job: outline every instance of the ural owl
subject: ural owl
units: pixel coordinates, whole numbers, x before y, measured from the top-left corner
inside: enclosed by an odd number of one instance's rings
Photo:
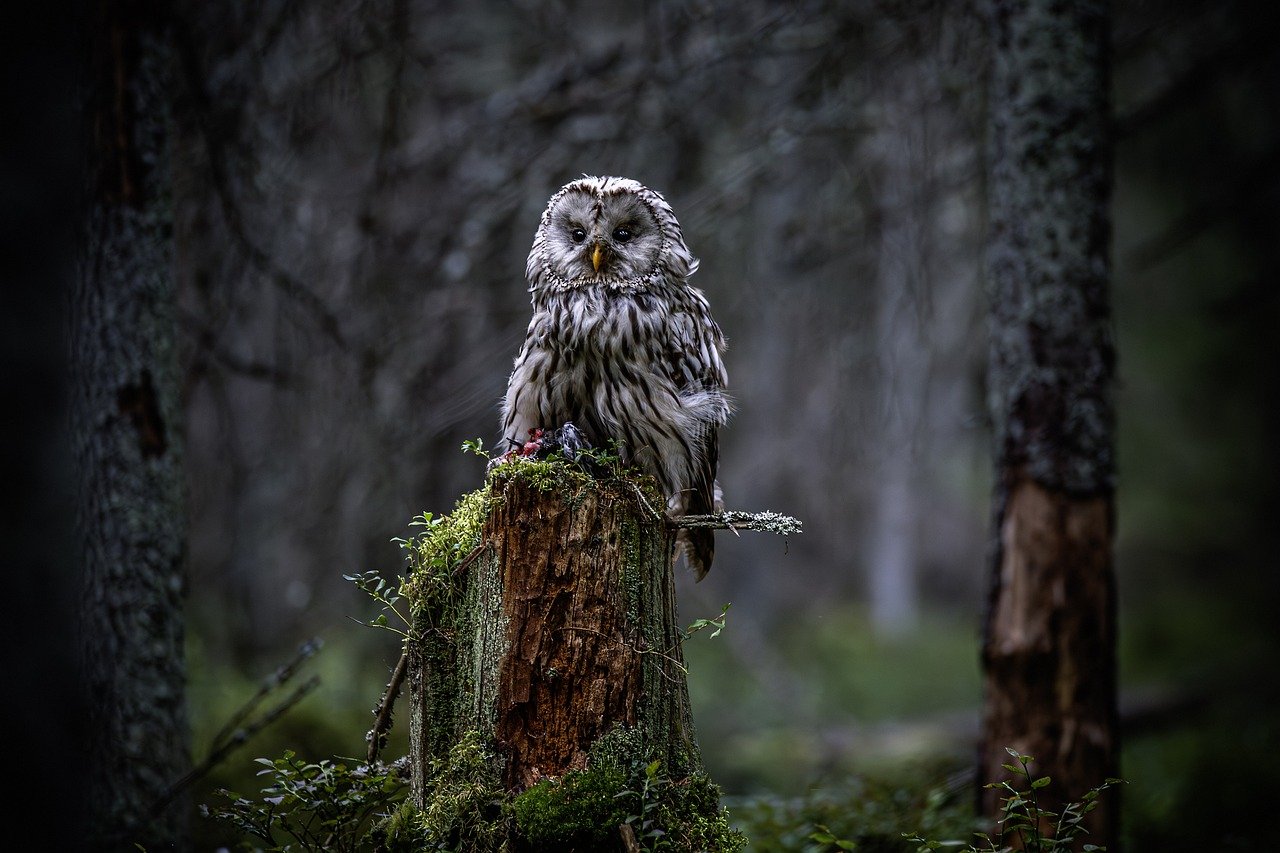
[[[664,197],[629,178],[588,176],[564,186],[549,200],[527,260],[526,274],[532,295],[533,315],[511,375],[502,409],[502,434],[507,443],[520,447],[535,429],[553,430],[571,422],[591,445],[601,447],[616,439],[625,461],[655,476],[668,499],[668,512],[677,515],[723,511],[717,475],[719,429],[731,413],[721,355],[726,342],[702,292],[686,283],[699,265],[686,246],[680,225]],[[711,566],[714,548],[712,530],[681,530],[677,545],[699,581]]]

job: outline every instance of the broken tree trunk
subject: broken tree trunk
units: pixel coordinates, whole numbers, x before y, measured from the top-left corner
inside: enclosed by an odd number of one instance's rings
[[[568,461],[519,461],[498,466],[485,488],[464,499],[447,520],[424,519],[427,530],[411,545],[413,569],[405,588],[414,612],[408,651],[411,798],[433,837],[454,843],[463,840],[441,823],[457,795],[461,745],[482,744],[487,764],[486,784],[510,805],[516,826],[503,828],[520,844],[536,848],[555,839],[559,849],[633,849],[635,835],[656,825],[637,818],[648,796],[674,849],[735,850],[744,840],[727,826],[714,786],[705,777],[692,723],[677,617],[672,564],[675,528],[657,508],[666,505],[650,480],[614,474],[596,479]],[[566,786],[616,786],[597,798],[604,810],[592,820],[607,823],[606,842],[588,837],[595,827],[555,829],[559,817],[542,813],[558,784],[577,809],[586,796]],[[725,527],[724,520],[698,518],[691,523]],[[777,528],[770,513],[759,523]],[[635,802],[610,817],[630,796]]]
[[[980,769],[984,784],[1008,779],[1006,747],[1035,757],[1035,774],[1051,780],[1037,794],[1041,807],[1056,811],[1117,774],[1116,586],[1112,555],[1114,527],[1114,415],[1111,392],[1115,356],[1110,319],[1109,282],[1111,160],[1108,61],[1109,4],[1102,2],[1068,3],[1036,1],[993,3],[991,23],[995,49],[991,84],[989,206],[990,349],[987,391],[995,441],[996,477],[990,591],[983,646],[985,693]],[[1117,791],[1111,791],[1084,820],[1091,843],[1118,849]],[[993,818],[1001,816],[1000,788],[980,788],[984,813]]]

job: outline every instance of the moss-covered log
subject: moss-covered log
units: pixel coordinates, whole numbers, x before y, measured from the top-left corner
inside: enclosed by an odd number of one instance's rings
[[[729,831],[716,792],[703,773],[691,719],[672,575],[674,531],[656,508],[665,505],[650,481],[615,474],[596,478],[571,463],[519,460],[496,467],[484,489],[464,499],[448,520],[426,520],[428,530],[416,541],[413,571],[407,585],[415,619],[409,643],[410,761],[413,805],[420,811],[419,826],[432,840],[460,843],[457,798],[492,803],[494,792],[505,804],[488,814],[490,842],[499,835],[538,849],[627,849],[645,823],[633,818],[650,810],[647,820],[688,849],[731,850],[741,846],[741,836]],[[487,794],[474,797],[477,743],[488,759]],[[459,750],[466,743],[469,757],[459,780]]]

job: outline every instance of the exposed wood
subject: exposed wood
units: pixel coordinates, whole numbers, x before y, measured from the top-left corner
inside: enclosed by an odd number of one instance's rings
[[[485,533],[501,572],[503,595],[502,618],[507,628],[495,698],[495,738],[507,760],[506,781],[509,788],[524,789],[541,778],[585,767],[589,747],[613,725],[635,726],[644,645],[637,630],[629,626],[623,585],[625,555],[619,519],[610,517],[612,509],[590,494],[575,511],[557,501],[546,507],[544,497],[533,489],[509,487],[506,501],[492,515]]]
[[[541,779],[585,768],[593,746],[618,729],[638,732],[648,760],[659,759],[674,778],[701,769],[693,732],[676,613],[672,566],[674,534],[662,518],[655,518],[630,480],[545,490],[521,477],[499,476],[492,481],[495,499],[483,529],[480,548],[447,601],[422,613],[417,622],[419,640],[409,642],[411,788],[422,806],[430,760],[442,758],[462,734],[475,729],[490,737],[503,762],[502,777],[507,791],[520,792]]]
[[[1074,498],[1024,479],[1014,485],[1006,507],[1001,532],[1000,576],[990,614],[984,660],[985,705],[983,722],[982,779],[1004,779],[1005,746],[1034,757],[1036,775],[1050,775],[1051,783],[1040,792],[1052,809],[1082,796],[1087,789],[1115,775],[1118,733],[1115,694],[1115,595],[1111,556],[1111,501],[1109,497]],[[1115,821],[1114,798],[1105,796],[1088,820],[1098,839]],[[985,791],[989,815],[999,808],[997,791]]]

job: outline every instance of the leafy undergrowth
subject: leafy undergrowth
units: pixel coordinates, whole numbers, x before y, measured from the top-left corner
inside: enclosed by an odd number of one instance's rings
[[[856,776],[807,791],[803,796],[787,798],[770,795],[723,798],[734,824],[749,837],[748,853],[826,853],[851,848],[862,853],[913,853],[919,845],[908,841],[904,833],[920,832],[924,836],[942,840],[970,838],[976,827],[972,809],[972,788],[958,767],[946,763],[902,768],[897,775],[874,777]],[[837,842],[856,845],[842,847]]]
[[[790,802],[766,797],[736,802],[738,826],[751,836],[750,850],[765,853],[833,853],[840,850],[861,853],[929,853],[936,850],[956,850],[965,853],[1009,853],[1013,849],[1035,853],[1086,853],[1107,849],[1092,842],[1084,825],[1087,816],[1120,780],[1107,779],[1056,811],[1039,801],[1038,793],[1050,780],[1033,773],[1033,758],[1008,749],[1012,762],[1005,765],[1012,779],[993,785],[1001,795],[1002,815],[996,827],[988,827],[974,818],[972,788],[957,775],[931,785],[924,779],[873,782],[857,777],[842,787],[819,790]]]

